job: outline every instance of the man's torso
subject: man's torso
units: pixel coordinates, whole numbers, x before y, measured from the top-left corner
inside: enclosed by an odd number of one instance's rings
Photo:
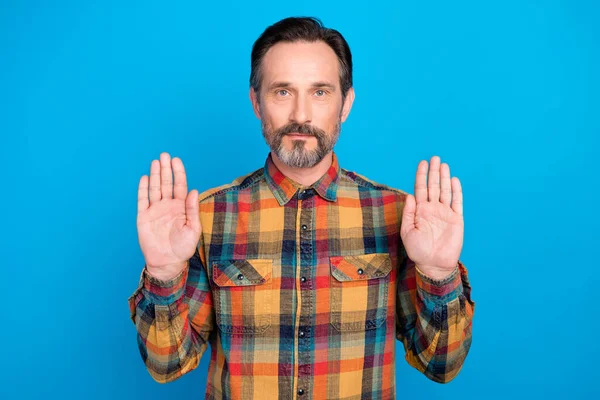
[[[216,329],[211,338],[211,360],[206,398],[227,398],[286,399],[302,393],[298,398],[357,399],[394,398],[395,325],[396,287],[400,264],[405,257],[400,238],[401,215],[406,193],[373,182],[360,175],[339,168],[304,192],[297,189],[270,164],[229,184],[206,191],[200,196],[200,212],[203,229],[200,253],[208,275],[214,306]]]

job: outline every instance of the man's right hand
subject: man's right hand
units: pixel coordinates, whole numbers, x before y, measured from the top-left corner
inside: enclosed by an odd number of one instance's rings
[[[199,217],[198,191],[194,189],[188,193],[185,169],[181,160],[177,156],[171,160],[169,153],[164,152],[160,154],[160,160],[152,160],[149,180],[147,175],[143,175],[139,181],[137,225],[139,243],[146,262],[146,267],[151,276],[161,280],[168,280],[174,278],[185,268],[185,263],[194,255],[202,230]],[[174,185],[172,176],[174,170]]]

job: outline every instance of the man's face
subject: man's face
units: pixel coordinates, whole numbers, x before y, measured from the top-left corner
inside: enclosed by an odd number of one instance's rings
[[[335,53],[326,43],[319,41],[314,43],[300,42],[289,43],[281,41],[269,49],[262,61],[262,80],[259,100],[252,88],[250,94],[256,115],[261,121],[263,135],[271,150],[284,164],[296,168],[309,168],[320,162],[333,148],[339,136],[341,124],[347,118],[354,96],[353,89],[349,90],[343,106],[339,75],[339,62]]]

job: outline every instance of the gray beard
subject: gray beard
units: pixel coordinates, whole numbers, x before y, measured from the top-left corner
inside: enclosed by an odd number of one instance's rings
[[[292,124],[285,126],[274,132],[270,131],[269,128],[262,122],[262,132],[266,142],[273,153],[286,165],[292,168],[310,168],[318,164],[325,156],[331,152],[339,137],[341,129],[341,124],[339,120],[334,130],[333,135],[329,136],[323,131],[317,128],[308,127],[304,125]],[[306,149],[306,144],[304,140],[293,140],[293,146],[292,150],[287,150],[283,143],[283,138],[285,134],[292,132],[297,132],[308,135],[315,136],[317,140],[317,147],[311,150]]]

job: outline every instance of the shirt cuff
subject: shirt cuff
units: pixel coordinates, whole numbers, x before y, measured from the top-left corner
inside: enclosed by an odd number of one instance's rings
[[[168,305],[173,303],[184,294],[189,268],[188,260],[186,261],[184,269],[176,276],[169,280],[161,280],[149,274],[146,265],[142,272],[141,280],[140,284],[145,296],[155,305]]]
[[[451,274],[442,280],[436,280],[426,275],[415,266],[416,272],[416,284],[423,296],[425,300],[438,304],[445,304],[455,299],[463,292],[462,275],[464,267],[460,261],[458,261],[457,266]]]

